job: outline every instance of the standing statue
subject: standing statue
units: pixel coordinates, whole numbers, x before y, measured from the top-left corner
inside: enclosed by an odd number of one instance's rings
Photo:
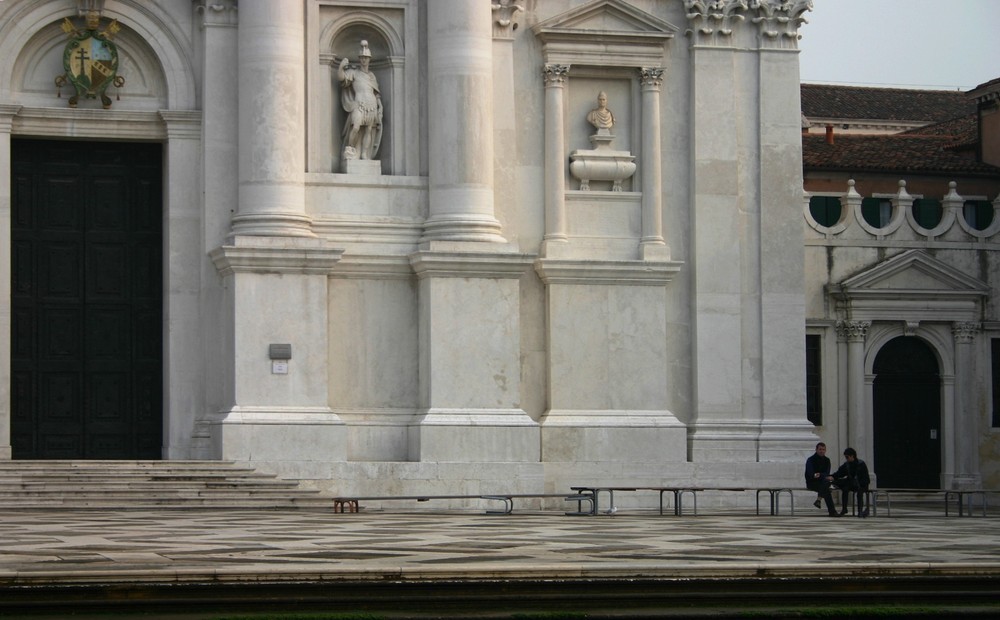
[[[598,107],[590,111],[587,116],[587,121],[599,130],[610,130],[613,126],[615,121],[613,113],[607,106],[608,99],[605,92],[601,91],[597,97]]]
[[[369,69],[371,54],[366,40],[362,40],[359,56],[359,68],[349,67],[349,60],[345,57],[340,63],[337,74],[341,87],[341,97],[342,105],[347,115],[342,133],[344,146],[343,155],[344,159],[374,159],[381,142],[383,108],[376,76]]]

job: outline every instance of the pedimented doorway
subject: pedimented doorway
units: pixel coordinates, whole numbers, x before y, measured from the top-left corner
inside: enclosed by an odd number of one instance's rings
[[[14,459],[158,459],[161,454],[163,414],[162,171],[162,145],[153,143],[126,143],[13,139],[12,143],[11,284],[11,446]]]
[[[932,349],[920,337],[900,336],[889,341],[880,349],[874,361],[873,407],[873,465],[878,478],[878,486],[885,488],[918,488],[935,489],[941,486],[941,458],[942,450],[941,381],[939,363]]]

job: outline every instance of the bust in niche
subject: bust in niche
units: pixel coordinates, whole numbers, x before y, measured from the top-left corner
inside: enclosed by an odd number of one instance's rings
[[[607,107],[608,99],[607,94],[602,90],[598,95],[597,99],[598,107],[590,111],[587,116],[587,121],[597,129],[599,133],[609,134],[612,127],[614,126],[615,120],[613,112]]]

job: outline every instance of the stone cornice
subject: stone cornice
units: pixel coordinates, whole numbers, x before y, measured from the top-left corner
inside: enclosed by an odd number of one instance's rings
[[[413,253],[409,259],[413,270],[418,278],[436,277],[510,279],[519,279],[527,270],[535,259],[534,255],[501,252],[447,251],[426,250]]]
[[[674,261],[616,261],[553,259],[536,260],[535,269],[545,284],[587,284],[657,286],[666,286],[680,270],[683,263]]]
[[[208,254],[221,275],[227,276],[235,273],[329,275],[343,254],[343,249],[330,247],[324,240],[298,237],[267,237],[235,236],[230,245],[223,245]]]

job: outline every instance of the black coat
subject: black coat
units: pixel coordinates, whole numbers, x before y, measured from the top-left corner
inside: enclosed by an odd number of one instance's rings
[[[839,487],[857,490],[867,490],[871,482],[869,472],[866,463],[858,458],[853,461],[845,461],[833,475],[835,482]]]
[[[831,460],[827,457],[814,454],[807,459],[804,474],[807,488],[812,488],[819,483],[821,479],[830,474],[831,468]],[[814,473],[821,473],[820,479],[815,478]]]

